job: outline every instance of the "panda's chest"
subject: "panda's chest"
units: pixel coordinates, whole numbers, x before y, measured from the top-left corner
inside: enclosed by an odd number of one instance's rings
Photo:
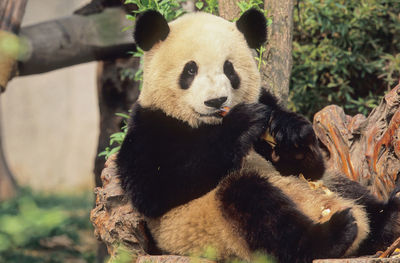
[[[212,136],[187,136],[183,137],[173,137],[165,138],[166,140],[157,142],[153,149],[155,150],[154,155],[155,159],[162,165],[165,171],[177,172],[175,170],[183,170],[186,172],[190,171],[190,173],[204,172],[205,169],[209,173],[215,174],[216,173],[225,173],[229,168],[225,163],[223,156],[220,152],[217,140],[212,140]]]

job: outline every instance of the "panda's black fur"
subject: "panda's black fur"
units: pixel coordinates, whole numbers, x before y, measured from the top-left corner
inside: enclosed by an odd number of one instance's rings
[[[121,148],[118,158],[119,171],[122,176],[124,186],[133,198],[133,202],[140,212],[149,217],[156,217],[160,216],[172,208],[199,197],[213,189],[226,174],[239,168],[242,160],[252,146],[254,142],[265,128],[264,119],[267,110],[260,105],[242,104],[235,108],[224,120],[224,124],[219,126],[211,125],[204,125],[197,128],[193,128],[181,121],[168,116],[160,110],[145,109],[136,103],[132,113],[131,127]]]
[[[361,244],[358,250],[358,255],[367,255],[379,250],[383,250],[389,246],[396,238],[400,237],[400,219],[399,215],[400,205],[400,187],[398,186],[393,190],[388,200],[385,202],[379,200],[369,192],[366,188],[344,176],[332,176],[325,178],[324,182],[332,191],[337,193],[346,198],[354,200],[356,203],[365,207],[369,219],[370,229],[370,233],[367,239],[363,242]]]
[[[398,214],[400,203],[396,190],[388,202],[379,201],[362,186],[343,177],[327,177],[324,182],[338,197],[330,197],[337,207],[342,201],[347,204],[333,213],[331,217],[320,221],[308,215],[314,213],[300,208],[298,198],[307,187],[299,179],[292,176],[302,173],[307,179],[317,180],[321,178],[325,170],[323,161],[312,126],[304,117],[284,109],[278,103],[274,96],[262,88],[257,102],[247,103],[243,102],[235,105],[224,118],[216,115],[209,116],[217,123],[203,123],[193,125],[156,106],[143,106],[141,99],[133,108],[128,132],[117,158],[122,187],[130,197],[135,208],[147,217],[151,234],[155,235],[156,244],[167,253],[189,254],[200,250],[210,239],[210,243],[221,247],[220,259],[236,256],[251,261],[251,253],[258,251],[274,255],[280,262],[310,262],[316,258],[336,258],[348,254],[351,246],[358,250],[351,253],[373,253],[387,245],[400,233]],[[169,37],[169,28],[157,12],[149,11],[138,18],[135,33],[135,42],[148,52]],[[257,47],[266,39],[266,22],[264,16],[256,10],[250,10],[243,15],[236,25],[250,47]],[[200,66],[183,64],[183,70],[176,77],[176,84],[182,90],[189,90]],[[233,67],[228,70],[223,70],[233,89],[239,89],[243,80]],[[266,161],[259,167],[251,166],[250,156],[262,157],[272,163],[279,174],[270,170]],[[277,143],[275,149],[259,138],[268,130]],[[285,192],[284,184],[298,186],[299,191]],[[208,214],[208,208],[214,218],[207,218]],[[306,190],[319,198],[319,194]],[[171,229],[174,223],[178,229]],[[274,151],[278,159],[272,157]],[[218,239],[226,236],[226,240]]]

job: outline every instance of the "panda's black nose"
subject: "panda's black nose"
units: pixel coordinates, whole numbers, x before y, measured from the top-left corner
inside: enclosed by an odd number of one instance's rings
[[[204,102],[205,105],[209,107],[217,108],[217,109],[221,107],[223,103],[227,100],[227,99],[226,95],[225,97],[221,97],[213,99],[208,100]]]

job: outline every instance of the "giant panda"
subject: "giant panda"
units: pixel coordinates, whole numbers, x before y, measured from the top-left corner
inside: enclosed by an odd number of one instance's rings
[[[309,183],[297,176],[301,172],[307,179],[318,180],[323,176],[325,168],[311,124],[303,117],[281,107],[273,95],[260,87],[261,80],[251,49],[259,47],[266,39],[266,20],[262,13],[252,9],[245,13],[234,23],[206,13],[187,14],[169,23],[158,12],[150,10],[140,15],[136,21],[134,36],[136,44],[144,50],[144,71],[142,92],[132,110],[128,132],[116,159],[122,187],[130,198],[134,207],[146,217],[147,225],[157,247],[164,253],[183,255],[201,255],[209,246],[216,250],[218,261],[236,257],[250,262],[256,253],[270,254],[282,263],[309,262],[316,258],[336,258],[373,250],[389,244],[400,233],[398,223],[399,199],[395,192],[388,202],[379,201],[360,185],[339,176],[324,176],[327,187],[312,189]],[[260,137],[268,131],[274,138],[277,147],[272,148]],[[231,110],[223,117],[220,109],[225,106]]]

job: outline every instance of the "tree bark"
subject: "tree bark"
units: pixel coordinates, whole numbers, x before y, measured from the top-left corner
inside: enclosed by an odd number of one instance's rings
[[[263,62],[261,67],[262,85],[280,99],[281,104],[285,105],[288,99],[290,78],[292,67],[292,47],[293,25],[293,17],[294,1],[292,0],[279,1],[275,0],[264,0],[264,7],[268,12],[268,16],[272,19],[272,23],[268,28],[268,39],[263,56]]]
[[[139,94],[139,83],[128,77],[123,77],[123,74],[128,72],[132,75],[134,75],[139,65],[139,58],[130,58],[126,59],[119,59],[111,61],[98,62],[97,81],[97,89],[100,117],[100,132],[98,142],[97,153],[94,165],[94,177],[96,187],[102,186],[102,182],[100,176],[105,163],[104,156],[98,156],[98,154],[104,150],[109,145],[110,135],[116,132],[119,132],[123,123],[122,117],[115,115],[115,113],[128,113],[128,111],[136,100]],[[107,251],[103,244],[99,244],[97,254],[97,262],[103,262],[105,257],[107,256]]]
[[[220,0],[218,3],[218,7],[219,15],[225,19],[231,21],[236,18],[238,18],[240,13],[240,9],[237,4],[238,1],[234,0]]]
[[[129,56],[128,51],[136,50],[133,41],[131,31],[128,30],[123,32],[122,29],[133,25],[130,21],[125,18],[125,11],[121,8],[106,8],[103,12],[86,16],[74,15],[68,17],[21,28],[20,37],[26,40],[27,51],[19,65],[19,72],[20,76],[41,73],[69,66],[96,60],[106,60]]]
[[[120,131],[123,124],[123,118],[114,114],[119,113],[123,113],[127,114],[138,97],[139,93],[139,83],[128,77],[123,77],[124,74],[129,73],[131,76],[135,74],[139,66],[139,58],[129,58],[127,59],[120,59],[109,61],[98,62],[97,79],[97,86],[100,120],[100,132],[97,150],[97,154],[101,152],[109,145],[110,135]],[[104,157],[96,156],[95,165],[94,169],[96,186],[102,186],[100,175],[105,163]]]
[[[293,14],[294,4],[293,0],[280,1],[272,0],[264,0],[264,9],[267,10],[270,18],[272,18],[272,23],[268,28],[268,38],[267,42],[264,46],[265,50],[263,54],[263,59],[264,63],[261,63],[261,67],[260,71],[262,78],[262,86],[279,98],[281,104],[285,105],[288,99],[290,78],[292,66],[292,47],[293,25]],[[226,19],[231,20],[238,17],[240,13],[240,9],[237,5],[237,1],[231,0],[223,0],[219,2],[219,12],[220,16]]]
[[[371,192],[382,200],[386,200],[395,186],[400,174],[400,88],[400,83],[386,95],[378,107],[374,109],[367,118],[360,114],[353,117],[344,114],[344,111],[340,107],[333,105],[326,107],[314,116],[314,129],[325,150],[328,170],[339,172],[369,188]]]

